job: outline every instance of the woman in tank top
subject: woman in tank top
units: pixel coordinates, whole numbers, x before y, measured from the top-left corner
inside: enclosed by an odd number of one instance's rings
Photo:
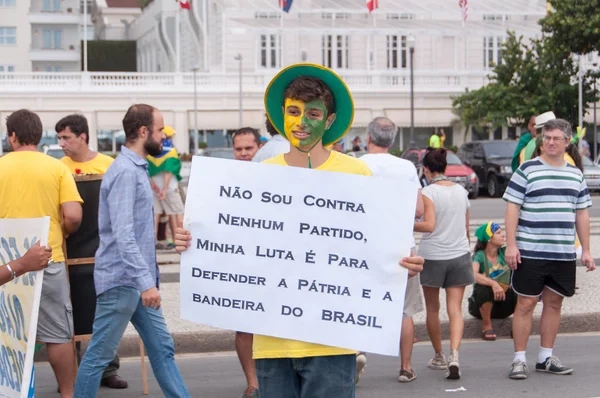
[[[423,159],[424,172],[430,184],[422,190],[425,207],[424,220],[415,224],[415,231],[423,233],[418,254],[426,259],[420,276],[427,309],[427,328],[435,353],[428,365],[431,369],[447,370],[446,379],[460,379],[459,350],[463,334],[464,324],[462,312],[462,304],[465,287],[475,282],[470,253],[469,230],[469,206],[468,193],[463,187],[448,180],[444,175],[447,165],[445,149],[433,149],[429,148]],[[442,288],[446,290],[447,310],[450,322],[450,354],[447,362],[442,348],[441,329],[439,315],[440,308],[439,293]]]

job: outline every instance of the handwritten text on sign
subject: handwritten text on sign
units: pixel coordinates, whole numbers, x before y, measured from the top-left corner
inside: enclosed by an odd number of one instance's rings
[[[417,188],[384,179],[305,169],[199,157],[194,157],[186,203],[185,224],[192,234],[192,246],[181,258],[181,317],[185,319],[222,328],[390,355],[398,355],[407,272],[399,266],[399,260],[410,253]]]
[[[0,397],[26,397],[33,396],[33,358],[37,327],[38,314],[43,276],[43,272],[26,273],[0,287]],[[24,255],[30,247],[40,240],[42,245],[47,244],[49,229],[49,217],[33,219],[0,219],[0,265],[3,265]]]

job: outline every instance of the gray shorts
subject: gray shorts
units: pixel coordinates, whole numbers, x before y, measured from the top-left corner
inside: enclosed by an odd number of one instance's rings
[[[423,267],[423,271],[420,273],[421,285],[428,287],[441,288],[445,288],[467,286],[475,282],[471,256],[470,252],[456,258],[445,260],[425,260]]]
[[[417,275],[408,279],[407,284],[405,296],[404,305],[403,318],[410,318],[424,310],[423,299],[423,295],[422,290],[420,286],[419,275]]]
[[[165,199],[161,201],[156,193],[154,193],[154,208],[155,214],[178,215],[184,215],[184,206],[179,189],[175,190],[167,190],[165,194]]]
[[[51,264],[44,272],[43,284],[41,294],[37,332],[37,340],[44,343],[52,343],[59,344],[71,342],[74,334],[73,323],[72,307],[70,299],[70,288],[67,276],[66,266],[64,262]]]

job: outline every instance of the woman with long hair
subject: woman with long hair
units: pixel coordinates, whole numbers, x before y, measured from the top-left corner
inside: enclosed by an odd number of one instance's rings
[[[445,176],[447,151],[443,148],[437,149],[428,148],[423,160],[424,173],[430,184],[422,190],[425,210],[423,221],[415,223],[415,232],[424,232],[419,247],[419,255],[425,259],[421,279],[427,310],[427,328],[435,353],[428,365],[431,369],[447,370],[446,379],[460,379],[459,351],[464,327],[462,304],[465,287],[473,283],[474,279],[470,252],[469,235],[469,206],[468,193],[463,187],[448,180]],[[446,305],[450,323],[450,354],[447,361],[443,353],[440,321],[439,317],[440,305],[439,294],[441,288],[446,290]]]
[[[480,226],[476,231],[477,242],[474,249],[473,262],[473,269],[475,277],[475,282],[472,295],[469,299],[468,312],[474,317],[482,320],[482,339],[488,341],[497,340],[493,329],[491,319],[504,319],[513,314],[517,303],[517,296],[510,287],[511,281],[511,271],[505,261],[505,236],[503,231],[497,223],[489,222]]]

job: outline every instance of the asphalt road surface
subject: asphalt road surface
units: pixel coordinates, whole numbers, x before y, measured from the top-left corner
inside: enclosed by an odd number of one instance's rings
[[[531,372],[528,380],[516,381],[507,378],[508,369],[512,360],[513,348],[511,340],[501,340],[494,342],[485,342],[478,340],[464,342],[461,350],[462,378],[456,381],[444,380],[444,372],[427,369],[426,364],[433,353],[429,342],[417,343],[413,355],[413,365],[418,375],[418,379],[408,384],[397,383],[399,358],[369,355],[366,370],[357,389],[357,398],[426,397],[465,398],[538,397],[590,398],[600,396],[600,380],[598,373],[600,346],[600,334],[559,335],[555,352],[565,364],[575,368],[574,375],[560,376]],[[245,387],[245,381],[235,353],[218,353],[214,354],[186,355],[177,356],[177,361],[192,397],[239,398]],[[103,398],[134,397],[143,397],[140,359],[122,359],[121,375],[130,382],[130,388],[121,391],[102,388],[97,396]],[[36,398],[57,398],[55,379],[47,362],[36,365],[37,379]],[[528,365],[533,368],[539,345],[539,338],[531,338],[528,352]],[[163,397],[148,364],[150,397]],[[457,389],[463,386],[467,391],[455,392],[446,392],[447,389]],[[445,351],[449,349],[445,341]]]

